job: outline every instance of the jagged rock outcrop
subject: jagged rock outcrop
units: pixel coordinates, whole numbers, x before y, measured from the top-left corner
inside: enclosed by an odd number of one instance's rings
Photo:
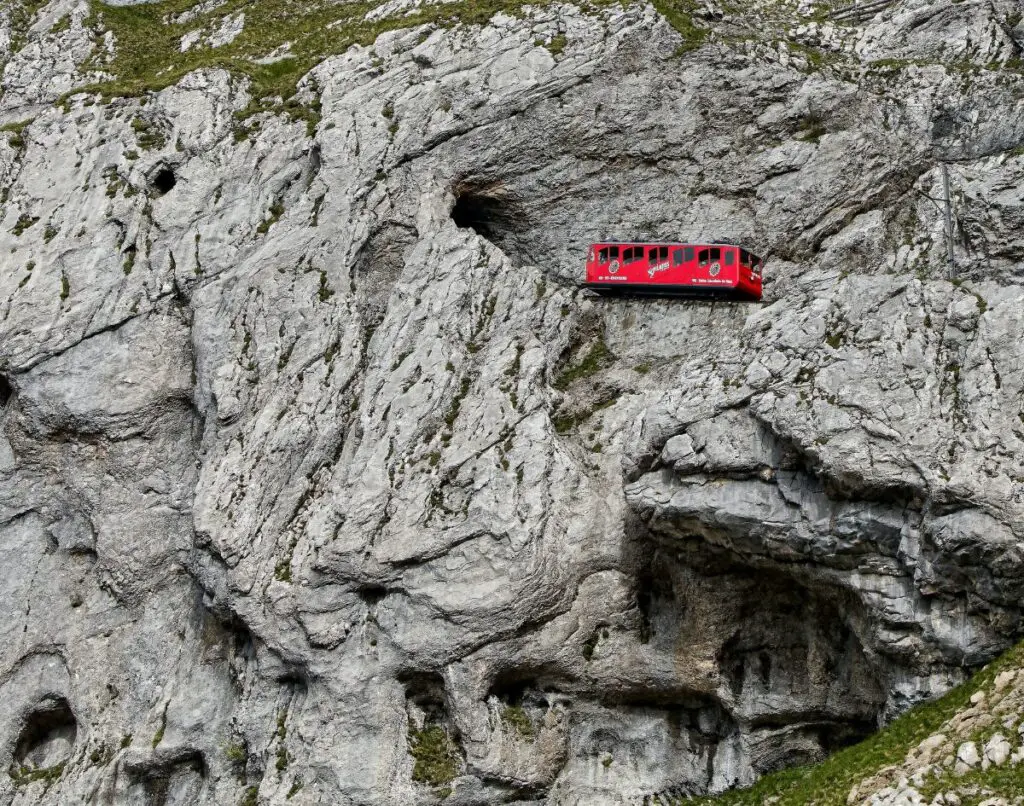
[[[665,5],[679,31],[650,6],[508,8],[474,24],[402,24],[406,3],[363,11],[379,37],[317,60],[290,104],[254,106],[254,81],[201,61],[221,48],[242,48],[257,5],[173,3],[159,23],[183,31],[178,52],[198,67],[159,91],[133,96],[71,91],[117,80],[118,30],[96,2],[57,0],[4,7],[0,243],[0,607],[0,803],[630,803],[654,794],[717,792],[856,740],[911,704],[944,691],[1021,634],[1024,483],[1021,185],[1024,176],[1020,13],[1015,2],[895,3],[845,23],[808,4],[731,10]],[[577,288],[585,244],[603,238],[740,240],[769,257],[764,305],[592,299]],[[947,266],[941,165],[952,183],[956,266]],[[263,62],[304,57],[283,40]]]

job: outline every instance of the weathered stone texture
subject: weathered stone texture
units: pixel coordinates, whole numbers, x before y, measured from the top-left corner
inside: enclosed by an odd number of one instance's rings
[[[235,136],[248,87],[220,70],[195,73],[146,100],[54,99],[91,79],[79,67],[93,48],[82,2],[52,0],[5,64],[0,124],[33,118],[17,143],[0,136],[0,637],[0,770],[0,803],[276,803],[429,803],[451,791],[449,803],[634,803],[655,792],[716,792],[854,741],[912,703],[946,690],[1021,634],[1024,498],[1021,188],[1024,175],[1020,31],[1006,24],[1015,3],[897,4],[856,25],[815,24],[792,35],[844,59],[821,70],[762,41],[675,54],[680,38],[649,6],[589,13],[559,5],[477,27],[400,31],[322,62],[302,87],[323,104],[317,129],[263,112],[249,136]],[[601,238],[738,240],[770,257],[763,305],[592,298],[577,289],[586,243]],[[414,780],[410,738],[434,724],[452,736],[458,778],[434,789]],[[941,161],[949,161],[956,223],[956,279],[948,278],[941,206]],[[568,43],[557,55],[537,42],[558,32]]]

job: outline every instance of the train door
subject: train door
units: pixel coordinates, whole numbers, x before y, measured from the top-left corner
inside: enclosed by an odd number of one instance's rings
[[[695,269],[694,263],[696,259],[696,249],[692,246],[677,246],[672,249],[672,282],[680,284],[688,284],[692,283]]]
[[[653,282],[671,282],[667,272],[670,267],[669,254],[669,248],[667,245],[651,246],[647,251],[648,263],[647,271],[649,280]]]
[[[716,284],[721,271],[720,259],[722,250],[718,247],[704,247],[698,250],[697,259],[697,269],[695,278],[695,282],[703,285]]]
[[[740,273],[737,247],[725,246],[721,248],[721,278],[729,281],[733,287],[739,283]]]

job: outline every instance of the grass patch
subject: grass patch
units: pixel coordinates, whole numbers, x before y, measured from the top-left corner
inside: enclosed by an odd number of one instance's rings
[[[157,150],[161,149],[167,144],[167,137],[160,125],[144,118],[136,116],[132,121],[131,126],[136,136],[136,140],[139,147],[144,150],[156,149]]]
[[[108,30],[115,36],[115,54],[111,62],[85,65],[101,69],[112,78],[85,89],[110,97],[137,96],[176,84],[184,75],[197,69],[222,68],[251,80],[254,112],[294,96],[300,79],[325,58],[344,52],[353,45],[370,46],[383,32],[426,25],[449,27],[459,24],[485,24],[498,12],[523,17],[523,6],[544,7],[548,0],[482,0],[453,4],[440,3],[423,7],[411,14],[366,21],[366,14],[380,5],[379,0],[339,3],[335,0],[310,0],[300,3],[290,0],[230,0],[189,20],[182,15],[194,8],[197,0],[163,0],[142,5],[111,6],[100,0],[90,0],[90,20],[94,22],[97,41]],[[695,0],[655,0],[655,7],[683,37],[682,53],[698,48],[708,38],[708,30],[694,22]],[[196,31],[211,35],[230,17],[245,12],[244,30],[230,43],[214,48],[201,43],[181,53],[181,38]],[[8,1],[16,14],[15,33],[26,28],[46,0]],[[314,124],[319,115],[308,117],[310,105],[294,104],[292,109],[281,110]],[[564,35],[556,35],[547,46],[552,53],[558,55],[567,44]],[[283,58],[267,63],[265,58],[287,42],[291,46]]]
[[[959,778],[954,776],[951,769],[945,769],[946,775],[936,778],[930,776],[919,790],[928,803],[940,792],[954,790],[960,792],[966,792],[974,789],[979,793],[975,799],[964,798],[964,802],[971,804],[977,803],[998,795],[1009,797],[1018,796],[1024,792],[1024,764],[1007,763],[999,767],[991,767],[987,770],[976,769]]]
[[[563,52],[568,40],[564,34],[558,34],[551,39],[547,46],[547,48],[553,56],[558,56]]]
[[[33,121],[35,119],[28,119],[23,121],[13,122],[0,126],[0,133],[4,133],[8,135],[8,142],[11,147],[19,151],[25,147],[26,143],[24,136],[24,132]]]
[[[17,237],[21,235],[39,221],[39,217],[34,217],[27,214],[22,214],[17,221],[12,230],[12,234]]]
[[[258,234],[265,234],[269,231],[271,227],[279,221],[285,211],[283,204],[281,200],[276,200],[269,209],[267,216],[257,227]]]
[[[450,783],[458,775],[459,763],[457,748],[443,727],[436,725],[432,725],[420,730],[409,729],[409,748],[415,762],[412,777],[414,781],[436,787],[442,787]]]
[[[574,366],[568,367],[562,371],[553,383],[555,389],[564,390],[577,381],[594,375],[613,360],[614,356],[602,339],[598,339],[579,363]]]
[[[1021,643],[987,666],[966,682],[936,701],[913,708],[881,731],[863,742],[840,751],[819,765],[785,770],[766,777],[748,789],[686,802],[695,806],[761,806],[768,798],[776,806],[845,806],[847,797],[853,785],[876,773],[884,767],[903,763],[908,750],[938,731],[944,722],[968,706],[971,696],[978,691],[991,687],[997,675],[1004,670],[1024,667],[1024,643]],[[1019,794],[1024,769],[1008,767],[993,768],[973,774],[988,788],[1016,785],[1017,789],[999,790]],[[673,803],[672,798],[662,797],[663,803]],[[957,779],[958,788],[968,780]]]
[[[501,720],[525,740],[532,741],[535,737],[535,728],[533,723],[524,709],[521,706],[513,705],[503,707],[501,714]]]
[[[589,408],[577,412],[554,417],[552,420],[556,433],[561,434],[567,433],[580,424],[584,422],[599,411],[611,407],[618,401],[619,393],[615,393],[606,399]]]
[[[9,773],[16,787],[22,787],[38,781],[45,781],[48,786],[58,780],[62,776],[67,762],[62,762],[53,766],[38,768],[32,766],[12,764]]]
[[[248,754],[246,746],[240,743],[230,743],[223,748],[225,757],[232,765],[244,765],[248,758]]]
[[[365,15],[380,5],[379,1],[339,3],[334,0],[310,0],[301,4],[291,0],[231,0],[186,22],[181,16],[195,6],[195,0],[165,0],[150,4],[113,7],[99,0],[90,0],[91,19],[98,21],[97,37],[110,30],[116,39],[115,56],[109,64],[94,64],[112,77],[87,89],[108,97],[137,96],[171,86],[196,69],[221,68],[250,79],[254,105],[248,112],[255,112],[294,95],[300,79],[325,58],[344,52],[353,45],[370,46],[383,32],[426,25],[484,24],[497,12],[521,16],[525,0],[476,0],[466,3],[429,5],[410,15],[367,21]],[[215,48],[200,44],[183,53],[180,48],[182,37],[194,31],[214,33],[226,18],[245,11],[245,28],[231,43]],[[285,43],[291,43],[285,56],[269,63],[259,63]],[[306,106],[296,104],[292,110],[308,121]]]
[[[444,417],[444,421],[449,430],[452,428],[460,412],[462,402],[469,392],[471,385],[471,381],[469,377],[463,377],[460,382],[460,387]]]
[[[821,137],[828,133],[823,119],[817,112],[810,110],[801,117],[799,123],[799,130],[797,137],[803,141],[818,144]]]
[[[0,2],[0,10],[7,13],[10,26],[10,53],[16,53],[25,45],[27,33],[37,13],[47,4],[50,0],[6,0],[6,2]]]
[[[694,22],[693,15],[699,5],[693,0],[653,0],[653,5],[681,36],[683,41],[678,47],[675,55],[680,56],[700,48],[708,38],[710,31]]]

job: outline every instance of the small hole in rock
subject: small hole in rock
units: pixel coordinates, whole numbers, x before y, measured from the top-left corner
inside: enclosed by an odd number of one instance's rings
[[[42,700],[26,718],[16,745],[15,758],[21,765],[41,769],[55,766],[69,757],[77,735],[77,722],[67,700],[62,697],[51,696]]]
[[[169,192],[176,186],[177,180],[175,175],[172,169],[166,166],[162,166],[152,175],[151,182],[151,186],[158,194],[163,195]]]
[[[357,592],[361,600],[367,605],[372,607],[376,605],[387,596],[388,592],[383,586],[373,585],[366,585],[359,588]]]
[[[5,407],[13,394],[13,389],[6,377],[0,375],[0,408]]]

